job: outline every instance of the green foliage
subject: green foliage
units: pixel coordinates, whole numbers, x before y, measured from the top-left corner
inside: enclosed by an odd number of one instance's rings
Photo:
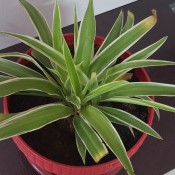
[[[129,82],[128,79],[131,75],[129,71],[135,68],[143,67],[173,65],[175,64],[174,62],[158,60],[147,60],[154,52],[160,48],[167,38],[165,37],[145,48],[135,53],[127,58],[119,64],[115,64],[116,60],[149,31],[157,22],[156,10],[152,10],[152,15],[137,24],[134,25],[134,15],[128,11],[126,23],[123,26],[124,13],[121,11],[112,28],[95,55],[94,54],[94,40],[96,33],[96,29],[93,4],[93,0],[89,0],[88,6],[83,19],[78,28],[78,19],[75,7],[74,18],[74,55],[71,53],[62,33],[60,12],[58,0],[55,0],[55,5],[53,15],[53,20],[52,31],[50,31],[46,21],[41,12],[26,0],[19,0],[20,4],[24,7],[30,18],[39,36],[39,40],[29,36],[6,32],[0,32],[2,34],[9,35],[18,39],[32,48],[32,56],[16,52],[0,54],[0,72],[4,73],[0,77],[0,97],[17,93],[20,95],[31,95],[49,97],[54,99],[54,103],[37,107],[15,114],[0,114],[0,140],[4,139],[38,129],[52,122],[71,116],[73,117],[73,124],[75,131],[75,137],[78,151],[85,165],[87,150],[90,154],[95,162],[99,162],[108,152],[108,148],[113,152],[125,168],[129,175],[134,175],[133,169],[121,139],[117,131],[114,127],[112,123],[128,126],[132,133],[134,128],[157,138],[161,139],[158,133],[149,126],[131,114],[123,110],[107,106],[108,102],[114,102],[127,103],[154,108],[159,118],[159,109],[172,112],[175,112],[175,108],[154,101],[148,96],[175,96],[175,85],[149,82]],[[36,66],[40,71],[39,73],[29,68],[6,59],[8,57],[21,57]],[[56,103],[55,99],[59,99]]]

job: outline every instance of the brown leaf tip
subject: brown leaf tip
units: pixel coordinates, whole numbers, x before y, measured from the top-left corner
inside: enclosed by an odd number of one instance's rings
[[[156,23],[157,21],[157,11],[155,9],[151,9],[153,10],[151,11],[153,16],[155,20]]]

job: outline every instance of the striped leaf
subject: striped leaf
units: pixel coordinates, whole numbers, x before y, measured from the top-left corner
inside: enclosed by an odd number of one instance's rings
[[[77,15],[76,6],[74,9],[74,53],[76,53],[77,46],[78,34],[78,22]]]
[[[119,97],[112,97],[114,98],[110,98],[103,101],[116,102],[126,103],[139,105],[144,106],[156,108],[167,111],[171,112],[175,112],[175,108],[170,106],[166,105],[156,102],[148,100],[141,99],[135,98]]]
[[[77,65],[81,63],[83,64],[81,66],[83,71],[86,72],[89,70],[90,63],[90,59],[91,60],[94,48],[94,41],[96,30],[95,20],[94,13],[93,4],[93,0],[89,0],[89,2],[88,7],[86,11],[82,22],[81,23],[78,36],[77,48],[75,54],[75,62]]]
[[[123,85],[124,86],[118,88],[117,91],[112,91],[108,93],[106,93],[103,97],[103,99],[107,97],[110,98],[110,97],[119,96],[175,96],[175,85],[159,83],[145,82],[132,82],[134,83],[130,83]]]
[[[0,82],[0,97],[7,96],[16,92],[20,91],[29,90],[33,90],[45,92],[51,95],[55,95],[57,96],[61,95],[61,93],[57,86],[53,84],[46,80],[38,78],[12,78],[14,79],[5,80],[7,81]]]
[[[114,82],[108,83],[104,85],[100,86],[92,91],[88,94],[87,95],[83,101],[83,103],[85,103],[92,99],[93,99],[93,98],[106,93],[115,90],[115,91],[122,86],[128,83],[126,82],[128,81],[116,81],[118,82]]]
[[[136,117],[133,115],[129,113],[119,109],[115,109],[110,107],[99,107],[102,112],[106,113],[112,117],[117,119],[121,122],[125,123],[126,125],[130,125],[129,126],[146,133],[156,138],[161,139],[160,135],[148,125],[141,120]]]
[[[145,67],[158,66],[175,65],[175,62],[166,61],[158,60],[133,60],[135,61],[123,62],[113,67],[108,69],[107,75],[107,79],[106,82],[110,82],[118,78],[127,72],[128,72],[133,69],[136,68]]]
[[[107,145],[111,150],[117,157],[124,167],[128,173],[130,175],[134,175],[133,169],[130,161],[128,157],[125,149],[121,139],[117,132],[111,123],[107,118],[101,111],[96,108],[92,106],[87,106],[87,107],[83,109],[80,111],[82,115],[88,122],[98,133],[103,140],[104,140]]]
[[[58,4],[58,0],[55,0],[54,12],[53,17],[53,28],[52,26],[53,34],[53,48],[54,48],[61,53],[63,53],[62,48],[62,41],[63,37],[61,27],[61,21],[60,10]]]
[[[51,46],[52,46],[52,36],[48,25],[46,21],[43,16],[39,10],[40,9],[37,9],[31,4],[27,1],[25,0],[19,0],[20,4],[24,7],[30,18],[38,34],[40,39],[45,43]]]
[[[134,23],[134,16],[132,12],[128,11],[127,16],[127,20],[121,32],[121,34],[125,33],[127,31],[131,28],[133,27]]]
[[[80,96],[81,92],[81,87],[79,79],[76,68],[75,67],[72,56],[71,55],[70,51],[67,45],[66,41],[64,41],[64,47],[63,45],[64,49],[63,49],[64,51],[65,59],[68,75],[69,73],[69,76],[74,92],[77,96]]]
[[[32,63],[43,72],[43,73],[51,82],[55,82],[52,77],[48,74],[46,70],[42,68],[43,67],[39,65],[41,64],[37,64],[39,63],[29,55],[23,53],[15,52],[11,52],[7,53],[0,53],[0,57],[6,58],[7,57],[15,57],[22,58]],[[45,67],[48,67],[45,65],[44,63]]]
[[[3,34],[15,37],[16,38],[22,42],[36,50],[45,56],[58,66],[60,69],[65,70],[65,65],[64,56],[60,53],[48,45],[40,41],[29,36],[21,35],[13,33],[4,32],[0,32],[2,34]]]
[[[168,36],[164,37],[156,42],[143,49],[139,51],[134,54],[133,54],[124,60],[123,62],[125,62],[137,60],[145,60],[151,56],[153,54],[164,44],[168,37],[166,37]]]
[[[18,135],[41,128],[46,125],[55,121],[65,118],[69,116],[73,113],[72,109],[66,106],[59,104],[47,104],[49,105],[45,105],[37,107],[31,109],[20,113],[15,115],[12,117],[1,122],[0,125],[0,140],[6,139],[10,137]]]
[[[90,91],[92,91],[97,88],[98,88],[98,82],[97,77],[95,72],[93,72],[91,76],[90,83]],[[92,104],[96,104],[100,99],[97,99],[101,97],[99,97],[97,98],[93,98],[92,100]]]
[[[147,96],[145,96],[141,97],[143,96],[139,97],[136,96],[136,98],[138,98],[150,101],[154,101],[151,97]],[[156,107],[153,108],[156,114],[157,114],[158,120],[160,120],[160,115],[159,108],[154,108]]]
[[[102,51],[117,38],[120,36],[122,27],[123,27],[123,20],[124,16],[123,11],[120,11],[120,13],[114,24],[112,28],[108,34],[104,41],[98,50],[96,54],[97,55]]]
[[[3,59],[0,58],[0,72],[2,72],[9,75],[16,77],[28,77],[41,78],[45,78],[42,75],[35,71],[27,67],[17,63],[9,60]]]
[[[90,71],[91,72],[96,71],[98,75],[99,74],[103,72],[106,69],[113,63],[115,62],[120,55],[126,51],[132,46],[142,37],[154,26],[157,21],[157,18],[156,11],[153,11],[153,15],[145,19],[133,27],[122,35],[116,39],[107,47],[98,55],[95,57],[91,64]]]
[[[78,135],[82,141],[88,151],[94,160],[95,162],[99,162],[101,158],[103,158],[108,152],[105,146],[102,142],[100,138],[87,122],[80,117],[81,116],[76,116],[74,119],[73,123],[76,131]]]
[[[86,152],[86,148],[84,144],[78,135],[76,131],[75,133],[76,141],[76,146],[77,144],[78,151],[81,157],[84,164],[85,166]]]

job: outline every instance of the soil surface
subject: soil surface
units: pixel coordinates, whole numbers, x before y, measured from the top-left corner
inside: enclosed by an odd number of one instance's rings
[[[22,135],[22,138],[35,150],[44,156],[52,160],[62,163],[72,165],[83,165],[81,158],[79,154],[76,146],[75,139],[74,129],[71,122],[72,120],[72,116],[68,119],[63,119],[56,122],[50,124],[46,126],[41,129]],[[11,95],[9,103],[9,112],[18,112],[26,110],[31,108],[37,106],[50,103],[55,102],[55,100],[50,98],[42,97],[31,96],[27,96]],[[120,136],[125,146],[126,150],[129,150],[138,140],[142,134],[141,132],[134,129],[134,137],[133,135],[128,127],[120,125],[113,124]],[[108,103],[108,106],[112,106],[126,111],[134,115],[143,121],[147,123],[147,116],[148,112],[146,107],[137,106],[137,105],[117,103]],[[115,155],[109,150],[109,154],[102,159],[99,163],[103,163],[115,159]],[[86,161],[86,165],[95,165],[94,161],[88,153],[87,154]],[[137,81],[135,74],[131,80],[132,81]],[[71,48],[71,49],[73,53],[73,49]]]

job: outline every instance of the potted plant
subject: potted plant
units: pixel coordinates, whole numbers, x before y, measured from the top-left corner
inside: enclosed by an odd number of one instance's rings
[[[123,25],[123,12],[121,11],[114,25],[104,41],[101,37],[96,36],[94,11],[93,8],[93,0],[89,0],[88,6],[83,19],[78,28],[76,9],[75,13],[74,34],[63,35],[61,28],[61,20],[59,8],[57,0],[55,2],[53,17],[53,26],[51,32],[44,18],[39,11],[26,0],[19,0],[29,15],[34,25],[39,36],[39,40],[29,36],[6,32],[0,33],[14,37],[31,47],[25,54],[16,52],[10,53],[1,53],[0,58],[13,57],[17,57],[21,58],[19,64],[5,59],[0,59],[0,71],[4,73],[0,78],[0,96],[4,97],[5,113],[0,115],[0,140],[6,139],[12,137],[17,145],[33,165],[50,173],[65,175],[83,174],[92,175],[108,174],[111,172],[116,173],[121,167],[120,162],[129,175],[135,174],[129,158],[133,155],[143,142],[147,134],[160,139],[161,137],[151,126],[154,110],[159,115],[159,109],[175,112],[175,108],[156,102],[150,96],[175,96],[175,85],[150,82],[146,72],[142,67],[156,66],[175,65],[173,62],[158,60],[146,60],[165,42],[167,36],[140,51],[134,54],[130,54],[127,50],[149,31],[157,22],[156,10],[152,10],[152,15],[135,25],[133,13],[129,12],[125,25]],[[109,150],[118,158],[99,165],[87,166],[70,166],[55,162],[44,157],[31,148],[19,135],[42,128],[46,125],[62,120],[67,122],[70,130],[72,131],[75,137],[75,144],[84,164],[86,163],[86,152],[91,156],[96,163],[108,154]],[[11,94],[35,97],[42,101],[43,97],[50,100],[48,104],[44,104],[19,112],[9,111],[9,104],[13,105],[12,96],[6,98]],[[129,130],[134,135],[136,129],[144,133],[134,147],[127,153],[118,131],[114,126],[121,125]],[[120,108],[120,104],[132,104],[141,106],[145,106],[148,114],[148,124],[132,114]],[[130,80],[133,76],[137,82]],[[59,128],[63,124],[55,125]],[[55,138],[55,143],[60,141]]]

